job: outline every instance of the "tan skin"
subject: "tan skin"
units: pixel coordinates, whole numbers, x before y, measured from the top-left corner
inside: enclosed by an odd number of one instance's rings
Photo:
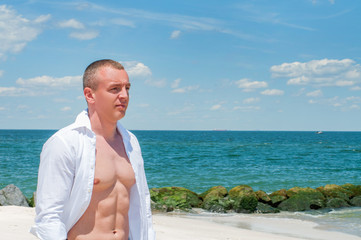
[[[120,70],[110,67],[102,67],[97,72],[98,87],[95,91],[89,88],[84,88],[84,94],[88,103],[88,110],[92,129],[96,135],[96,161],[94,182],[94,186],[91,201],[87,209],[83,215],[68,233],[68,240],[128,240],[129,234],[129,227],[128,214],[130,198],[130,189],[135,183],[135,175],[125,150],[121,136],[118,132],[116,126],[117,121],[124,117],[128,105],[130,84],[128,75],[125,70]]]

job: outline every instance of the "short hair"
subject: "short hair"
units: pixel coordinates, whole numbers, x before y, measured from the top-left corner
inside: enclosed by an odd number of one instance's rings
[[[123,65],[116,61],[109,59],[101,59],[103,60],[99,60],[95,61],[88,66],[84,72],[83,77],[83,88],[84,90],[87,86],[88,87],[93,90],[96,90],[98,86],[98,82],[96,78],[96,74],[99,69],[105,67],[111,67],[120,70],[124,70],[124,69]]]

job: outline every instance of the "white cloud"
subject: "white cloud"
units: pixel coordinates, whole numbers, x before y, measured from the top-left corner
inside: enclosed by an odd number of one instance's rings
[[[148,85],[160,88],[165,87],[167,83],[165,79],[156,80],[152,79],[148,79],[144,82]]]
[[[196,90],[199,88],[199,85],[194,85],[192,86],[188,86],[180,88],[175,88],[177,89],[172,90],[172,93],[184,93]]]
[[[358,105],[354,104],[350,106],[350,109],[360,109],[360,107]]]
[[[248,99],[244,99],[243,102],[245,104],[249,104],[258,102],[261,100],[258,98],[246,98]]]
[[[4,72],[3,70],[0,70],[0,77],[2,77]]]
[[[284,63],[280,65],[275,65],[270,68],[272,73],[272,77],[277,78],[281,77],[284,78],[289,78],[287,84],[292,85],[309,85],[307,84],[318,86],[352,86],[356,84],[361,82],[361,66],[354,61],[350,59],[337,60],[331,59],[323,59],[321,60],[314,60],[307,62],[303,62]]]
[[[62,108],[61,107],[61,111],[70,111],[71,109],[71,107],[67,106]]]
[[[209,109],[213,111],[215,110],[219,110],[222,106],[221,104],[215,104],[217,105],[214,105]]]
[[[313,97],[318,97],[323,95],[323,94],[321,90],[315,90],[317,91],[310,92],[306,94],[306,96]]]
[[[82,76],[67,76],[59,78],[52,77],[50,76],[44,76],[46,75],[38,77],[28,79],[24,79],[20,78],[16,81],[17,84],[26,87],[56,87],[65,88],[73,86],[80,86],[82,82]]]
[[[50,20],[51,16],[51,14],[46,14],[48,15],[41,15],[34,20],[34,23],[40,24],[43,23],[48,22],[46,21]]]
[[[314,99],[309,100],[310,105],[311,104],[315,104],[328,105],[333,107],[337,109],[338,110],[343,111],[358,110],[360,109],[359,105],[361,102],[361,97],[357,96],[351,96],[344,98],[338,97],[340,96],[336,96],[331,98],[325,99],[318,99],[317,101]]]
[[[29,109],[30,108],[26,105],[19,105],[18,104],[17,109],[23,109],[21,110],[25,109]]]
[[[181,81],[181,79],[179,78],[175,80],[174,80],[171,86],[171,88],[178,88]]]
[[[27,43],[33,41],[42,31],[42,24],[50,19],[50,15],[42,15],[38,17],[34,20],[30,20],[23,17],[10,7],[6,5],[0,5],[0,58],[5,58],[7,52],[14,53],[18,53],[23,50]]]
[[[0,107],[0,111],[4,111],[6,109],[4,107]]]
[[[308,102],[311,104],[316,104],[318,102],[316,101],[312,99],[311,98]]]
[[[29,95],[27,90],[23,89],[24,88],[10,87],[0,87],[0,96],[19,96],[24,95],[22,96]]]
[[[246,77],[235,82],[238,88],[242,88],[245,91],[251,91],[258,88],[265,88],[269,85],[266,82],[262,81],[251,81],[248,79]]]
[[[261,94],[271,96],[279,96],[284,94],[284,91],[283,90],[273,89],[268,89],[266,90],[261,92]]]
[[[85,28],[84,24],[80,22],[75,19],[68,19],[70,20],[63,21],[59,23],[59,27],[64,28],[70,28],[79,29],[83,29]]]
[[[310,1],[314,4],[316,4],[321,1],[319,0],[312,0]],[[334,4],[335,2],[335,0],[328,0],[328,1],[330,4]]]
[[[355,86],[350,89],[351,90],[356,91],[360,91],[361,89],[361,87],[359,86]]]
[[[159,87],[159,88],[163,87],[167,85],[167,83],[165,79],[156,79],[152,78],[152,72],[150,68],[143,63],[135,61],[123,61],[125,62],[120,62],[124,67],[127,72],[131,78],[138,78],[145,79],[145,84],[152,86]]]
[[[177,115],[182,115],[183,118],[184,116],[184,114],[187,113],[191,112],[195,110],[195,108],[194,104],[188,104],[186,105],[182,108],[175,108],[177,109],[171,112],[169,112],[166,114],[172,116]]]
[[[135,28],[135,23],[132,21],[125,19],[119,18],[115,18],[117,19],[112,19],[111,22],[112,23],[116,25],[126,26],[128,27]]]
[[[179,38],[179,37],[181,33],[181,31],[180,30],[176,30],[172,32],[170,37],[171,39],[175,39]]]
[[[247,111],[254,111],[262,109],[258,106],[236,106],[232,109],[234,110]]]
[[[74,38],[80,40],[90,40],[95,38],[100,34],[96,31],[84,31],[80,32],[74,32],[70,33],[69,37]]]
[[[128,61],[124,62],[119,62],[122,64],[129,75],[131,77],[149,77],[153,74],[152,73],[149,67],[144,64],[140,62],[134,61]]]
[[[137,106],[142,108],[146,108],[150,106],[150,104],[146,103],[141,103],[143,104],[138,104]]]
[[[130,8],[124,8],[120,9],[112,8],[108,8],[92,3],[87,5],[87,8],[91,8],[97,11],[115,14],[129,18],[134,18],[138,20],[146,21],[147,23],[152,22],[158,23],[178,29],[188,31],[211,31],[220,33],[224,34],[228,34],[242,39],[249,40],[264,40],[258,37],[231,29],[227,29],[226,22],[222,21],[218,19],[206,17],[196,17],[184,15],[176,14],[172,14],[152,12],[138,9]],[[73,4],[77,7],[79,5],[76,3]]]
[[[361,102],[361,97],[349,96],[351,97],[347,97],[346,100],[346,101]]]

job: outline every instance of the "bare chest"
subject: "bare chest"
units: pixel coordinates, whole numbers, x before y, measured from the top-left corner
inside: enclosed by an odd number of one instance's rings
[[[97,139],[96,150],[96,160],[94,182],[94,187],[93,191],[95,192],[113,188],[117,183],[125,187],[129,191],[131,187],[135,184],[135,175],[133,169],[125,151],[122,141],[117,141],[117,144],[110,144],[102,139]]]

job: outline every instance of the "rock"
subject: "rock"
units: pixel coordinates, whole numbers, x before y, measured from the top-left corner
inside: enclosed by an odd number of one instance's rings
[[[255,211],[258,204],[257,196],[251,187],[246,185],[240,185],[233,188],[229,191],[229,195],[230,199],[234,201],[233,204],[233,210],[234,210],[239,213],[251,213]]]
[[[154,201],[153,208],[156,210],[167,211],[167,212],[179,209],[179,210],[183,210],[188,211],[193,207],[199,207],[202,202],[199,196],[195,193],[185,188],[181,187],[165,187],[161,188],[154,188],[150,189],[151,200]]]
[[[258,202],[258,204],[256,208],[256,211],[254,212],[259,213],[265,214],[270,213],[279,213],[280,211],[281,210],[271,207],[271,206],[261,202]]]
[[[325,199],[324,195],[320,192],[314,189],[310,188],[303,188],[295,187],[287,191],[288,199],[280,203],[278,206],[279,209],[285,211],[303,211],[313,209],[319,209],[325,207]]]
[[[217,198],[221,197],[221,198],[225,197],[228,193],[227,189],[225,187],[221,186],[216,186],[209,189],[203,193],[199,195],[204,201],[207,198],[212,198],[216,197]]]
[[[357,196],[353,198],[352,198],[350,202],[352,206],[361,207],[361,196]]]
[[[226,188],[222,186],[217,186],[209,189],[205,192],[199,195],[203,199],[202,208],[212,212],[219,212],[223,213],[232,208],[232,205],[233,201],[227,197],[228,192]]]
[[[268,194],[265,192],[261,190],[259,190],[255,192],[257,199],[259,202],[268,203],[270,203],[272,201]]]
[[[342,185],[341,186],[341,187],[349,191],[350,193],[351,191],[351,195],[349,195],[350,198],[358,196],[361,196],[361,185],[357,185],[349,184],[350,183]]]
[[[272,203],[273,206],[276,207],[283,201],[287,199],[287,194],[286,189],[283,189],[276,191],[272,193],[269,195],[271,199]]]
[[[317,188],[316,190],[320,191],[326,198],[340,198],[346,200],[344,201],[349,201],[350,196],[352,196],[352,192],[338,185],[334,184],[329,184],[325,186]]]
[[[36,199],[36,192],[33,192],[33,196],[29,199],[28,198],[28,203],[30,207],[35,207]]]
[[[350,206],[347,202],[347,201],[342,198],[331,198],[327,200],[326,207],[331,208],[337,208],[346,207],[350,207]]]
[[[226,197],[224,198],[220,198],[216,200],[209,201],[203,202],[202,207],[202,208],[211,212],[225,213],[232,209],[232,208],[234,204],[234,200],[229,198],[230,197]]]
[[[28,201],[19,188],[12,184],[11,184],[0,190],[0,206],[13,205],[18,206],[22,206],[29,207]]]

